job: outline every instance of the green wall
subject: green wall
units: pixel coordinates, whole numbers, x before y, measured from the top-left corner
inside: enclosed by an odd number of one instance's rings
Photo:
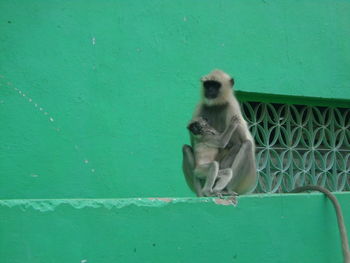
[[[221,68],[233,74],[242,99],[250,92],[335,99],[350,99],[350,1],[321,0],[285,1],[254,0],[242,1],[190,1],[186,0],[114,1],[100,0],[48,1],[2,0],[0,22],[0,198],[36,198],[182,196],[192,195],[183,181],[181,166],[181,145],[189,140],[185,128],[199,96],[199,77],[214,68]]]
[[[89,199],[67,200],[14,200],[0,201],[0,213],[6,212],[6,216],[0,217],[0,248],[1,262],[7,263],[38,262],[89,263],[93,262],[106,263],[116,262],[175,263],[199,262],[208,263],[216,262],[251,263],[257,262],[282,263],[297,263],[301,262],[314,263],[342,263],[342,256],[335,214],[330,201],[320,194],[281,195],[241,196],[236,207],[216,204],[214,199],[197,198],[191,199],[121,199],[97,200]],[[338,194],[337,196],[343,206],[346,218],[350,218],[350,194]],[[349,219],[346,226],[350,229]]]

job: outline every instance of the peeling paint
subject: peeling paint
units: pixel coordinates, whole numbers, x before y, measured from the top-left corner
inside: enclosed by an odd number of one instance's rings
[[[149,198],[149,200],[154,201],[154,200],[158,201],[156,200],[166,202],[168,203],[173,201],[173,199],[171,198]]]
[[[215,198],[214,201],[217,205],[222,205],[226,206],[228,205],[237,206],[238,200],[237,202],[237,197],[232,198],[230,197],[228,198]]]
[[[22,200],[18,199],[0,200],[0,207],[17,208],[24,210],[31,209],[43,212],[49,212],[54,210],[61,206],[70,206],[77,209],[91,208],[119,209],[133,205],[139,207],[163,207],[169,205],[182,203],[195,204],[205,203],[228,206],[229,205],[235,205],[230,198],[225,198],[221,199],[217,198],[126,198],[124,199],[24,199]]]

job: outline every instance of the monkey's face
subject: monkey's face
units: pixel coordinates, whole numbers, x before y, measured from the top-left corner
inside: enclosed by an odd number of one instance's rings
[[[229,75],[224,72],[220,70],[215,70],[207,75],[201,78],[202,84],[202,91],[204,103],[208,105],[214,105],[223,104],[227,102],[232,95],[232,88],[235,81]]]
[[[221,83],[217,81],[213,80],[207,80],[203,82],[203,84],[204,94],[205,98],[210,99],[214,99],[218,97],[220,91],[221,85]]]

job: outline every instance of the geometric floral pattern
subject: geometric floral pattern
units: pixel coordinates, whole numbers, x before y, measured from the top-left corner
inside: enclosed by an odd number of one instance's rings
[[[302,105],[292,105],[271,103],[249,102],[241,102],[242,114],[249,124],[250,130],[255,140],[256,146],[256,158],[258,174],[258,180],[254,193],[273,193],[288,192],[296,187],[312,184],[322,186],[332,191],[350,191],[350,108],[321,107]]]

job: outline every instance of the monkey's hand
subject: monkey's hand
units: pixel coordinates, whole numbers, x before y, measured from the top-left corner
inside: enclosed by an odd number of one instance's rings
[[[236,124],[240,122],[240,120],[237,114],[234,114],[231,119],[230,122],[230,124]]]
[[[218,148],[225,148],[229,142],[232,136],[232,135],[239,125],[240,119],[238,115],[234,114],[231,119],[230,123],[227,126],[223,133],[218,136],[216,136],[215,141],[216,139],[216,144]]]

